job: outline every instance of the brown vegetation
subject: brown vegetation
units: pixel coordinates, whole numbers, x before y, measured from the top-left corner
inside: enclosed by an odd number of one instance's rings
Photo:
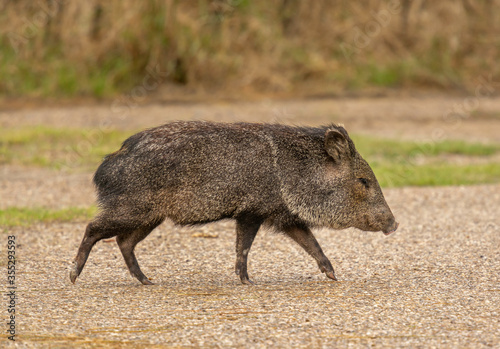
[[[0,47],[3,53],[0,59],[0,93],[8,96],[31,95],[81,95],[104,96],[128,90],[141,84],[154,90],[161,84],[175,84],[206,91],[269,92],[286,92],[325,93],[376,86],[389,87],[464,87],[474,89],[480,77],[495,80],[500,74],[498,66],[500,41],[500,0],[427,1],[423,0],[374,0],[359,2],[318,0],[314,1],[282,0],[278,1],[244,0],[157,0],[141,1],[121,0],[103,1],[26,0],[0,1]]]

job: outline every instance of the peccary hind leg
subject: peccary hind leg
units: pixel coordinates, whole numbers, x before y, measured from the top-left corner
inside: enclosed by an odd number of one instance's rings
[[[88,224],[82,241],[78,250],[76,258],[75,258],[73,267],[70,272],[70,279],[73,284],[83,269],[92,248],[98,241],[116,236],[126,228],[121,225],[113,225],[105,222],[105,220],[98,218]]]
[[[88,224],[85,234],[77,253],[73,267],[70,272],[70,279],[73,284],[82,271],[87,260],[92,247],[100,240],[117,236],[117,241],[128,268],[131,274],[144,284],[152,284],[145,275],[141,271],[133,251],[138,242],[142,241],[152,230],[162,222],[160,221],[147,225],[138,227],[139,220],[123,222],[114,220],[108,216],[101,216]]]
[[[303,227],[293,227],[285,231],[287,235],[291,237],[295,241],[310,255],[316,260],[321,271],[326,274],[326,276],[334,280],[337,280],[335,276],[333,267],[328,259],[324,254],[319,244],[310,229]]]
[[[245,218],[237,220],[236,229],[236,252],[237,256],[235,269],[236,275],[240,275],[240,279],[243,284],[251,285],[254,283],[248,278],[247,268],[247,264],[248,254],[255,237],[261,225],[262,221],[255,219],[251,219],[245,216]]]
[[[135,246],[147,236],[155,228],[161,223],[155,224],[135,230],[132,233],[120,235],[117,238],[117,242],[131,275],[138,279],[142,284],[147,285],[154,285],[143,273],[140,268],[137,260],[135,256],[134,251]]]

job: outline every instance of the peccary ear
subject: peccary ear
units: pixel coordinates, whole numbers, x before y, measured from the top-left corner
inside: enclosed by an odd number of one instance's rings
[[[347,156],[348,156],[349,152],[349,145],[345,135],[337,129],[328,129],[325,134],[325,149],[328,154],[332,157],[335,162],[340,162],[344,157],[344,161]]]

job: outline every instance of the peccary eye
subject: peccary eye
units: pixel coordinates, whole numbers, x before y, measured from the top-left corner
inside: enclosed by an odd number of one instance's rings
[[[368,180],[364,178],[358,178],[359,181],[366,187],[368,187]]]

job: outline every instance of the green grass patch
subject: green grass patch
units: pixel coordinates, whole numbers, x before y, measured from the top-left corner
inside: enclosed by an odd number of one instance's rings
[[[0,129],[0,164],[15,164],[44,167],[56,169],[78,169],[86,171],[94,169],[106,154],[116,151],[124,140],[133,133],[113,130],[69,129],[62,129],[39,126],[27,128]]]
[[[4,227],[23,226],[29,226],[36,223],[65,222],[72,221],[87,220],[94,216],[97,211],[97,207],[92,206],[88,208],[83,208],[73,207],[57,210],[44,208],[40,207],[28,208],[11,207],[1,210],[0,211],[0,226]]]
[[[496,183],[500,182],[500,163],[493,163],[469,165],[443,164],[419,165],[414,165],[410,162],[406,163],[393,164],[387,163],[381,164],[376,162],[371,165],[382,187],[422,186],[471,185],[485,183]]]
[[[435,186],[460,185],[500,182],[500,164],[492,160],[488,162],[488,158],[500,152],[500,144],[489,144],[471,143],[458,140],[446,140],[438,142],[420,142],[391,140],[365,136],[356,135],[352,137],[360,154],[369,162],[382,187],[421,186]],[[481,163],[461,164],[456,164],[447,160],[446,155],[458,155],[473,160],[482,159]]]
[[[381,158],[393,161],[400,160],[404,161],[410,157],[420,156],[429,157],[443,155],[485,156],[490,156],[500,152],[500,144],[491,144],[471,143],[459,140],[447,140],[436,142],[419,142],[394,140],[365,136],[355,135],[351,137],[355,143],[358,150],[365,158]]]

